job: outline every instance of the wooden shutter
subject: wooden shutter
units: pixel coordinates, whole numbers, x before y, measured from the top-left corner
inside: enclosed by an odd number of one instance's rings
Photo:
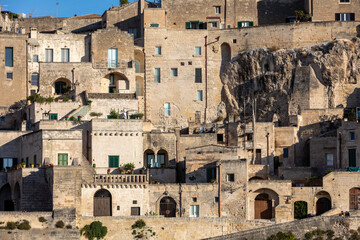
[[[199,22],[199,29],[204,29],[204,23],[203,22]]]
[[[350,21],[355,21],[355,13],[350,13]]]
[[[253,21],[250,21],[249,24],[249,26],[254,26]]]
[[[238,28],[241,28],[242,26],[242,22],[240,22],[242,21],[238,22]]]
[[[195,82],[197,83],[201,83],[202,81],[202,69],[200,68],[196,68],[195,71]]]
[[[186,29],[190,29],[191,27],[191,23],[190,22],[186,22]]]
[[[339,13],[335,13],[335,21],[340,21],[340,14]]]

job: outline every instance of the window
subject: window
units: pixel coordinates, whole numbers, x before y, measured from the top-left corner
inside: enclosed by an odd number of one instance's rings
[[[209,22],[211,27],[214,28],[218,28],[218,22]]]
[[[140,207],[131,207],[131,216],[139,216],[140,214]]]
[[[170,103],[165,103],[164,106],[164,115],[166,116],[170,116]]]
[[[147,154],[147,160],[149,169],[150,168],[154,168],[155,166],[155,156],[152,154]]]
[[[156,167],[161,168],[159,167],[164,168],[165,166],[165,154],[158,154],[157,156],[157,160]]]
[[[116,68],[118,64],[117,63],[118,53],[118,49],[108,49],[108,67],[111,68]]]
[[[64,153],[59,153],[58,156],[58,165],[61,166],[68,166],[68,154]]]
[[[355,132],[349,132],[349,141],[355,141]]]
[[[202,68],[195,68],[195,83],[202,83]]]
[[[234,182],[235,176],[234,178],[234,174],[227,174],[226,177],[227,182]]]
[[[188,21],[190,22],[186,22],[186,29],[204,29],[205,27],[204,23],[199,21]]]
[[[66,48],[62,48],[64,49],[61,49],[61,62],[68,62],[70,61],[70,57],[69,53],[70,55],[70,50]]]
[[[139,62],[135,60],[135,69],[136,73],[140,73],[140,63]]]
[[[191,205],[190,208],[190,217],[199,217],[199,205]]]
[[[160,83],[161,75],[160,68],[155,68],[154,71],[154,80],[156,83]]]
[[[38,62],[38,55],[33,55],[33,62]]]
[[[253,22],[251,21],[241,21],[239,22],[238,23],[238,28],[250,27],[253,26]]]
[[[137,29],[135,28],[129,28],[128,33],[129,31],[129,33],[134,35],[134,39],[138,38],[137,37]]]
[[[109,163],[109,168],[115,168],[119,167],[119,156],[110,156],[108,157]]]
[[[288,158],[289,154],[288,148],[284,148],[283,151],[283,156],[284,158]]]
[[[177,77],[178,75],[178,69],[176,68],[171,68],[171,76]]]
[[[197,101],[203,101],[203,91],[201,90],[197,90]]]
[[[58,120],[58,114],[56,113],[50,113],[49,116],[49,120]]]
[[[114,74],[110,74],[109,78],[110,82],[109,84],[111,85],[115,85],[115,81],[114,76],[115,78]]]
[[[214,203],[218,203],[219,201],[219,197],[215,197],[214,201],[216,202]]]
[[[30,95],[35,95],[36,94],[36,90],[30,90]]]
[[[326,154],[326,165],[329,167],[333,167],[334,163],[334,161],[333,156],[334,158],[333,154]]]
[[[35,154],[33,157],[33,162],[35,166],[37,162],[37,156]]]
[[[355,21],[355,14],[353,13],[335,13],[335,20],[338,21]]]
[[[0,122],[5,122],[5,117],[3,116],[1,117],[0,118]]]
[[[155,23],[150,24],[150,27],[154,27],[155,28],[159,27],[159,24]]]
[[[155,49],[155,55],[161,55],[161,46],[156,46]]]
[[[3,158],[3,168],[6,169],[6,167],[10,167],[10,169],[13,165],[13,158]]]
[[[6,79],[9,80],[13,80],[13,73],[11,72],[7,72],[6,75]]]
[[[339,0],[340,3],[350,3],[350,0]]]
[[[196,48],[195,46],[195,55],[201,55],[201,47],[197,46]]]
[[[197,198],[195,197],[193,197],[192,200],[192,202],[197,202]]]
[[[221,12],[221,6],[215,6],[215,12],[216,14],[220,14]]]
[[[53,62],[53,49],[45,49],[45,62]]]
[[[216,181],[216,168],[212,167],[214,168],[206,168],[207,178],[207,182],[210,183]]]
[[[5,66],[8,67],[13,67],[13,48],[11,47],[5,47]]]
[[[237,43],[237,39],[233,39],[233,43],[236,44]]]
[[[133,204],[137,204],[137,200],[133,200]]]
[[[37,73],[32,73],[31,76],[31,85],[34,86],[38,86],[39,84],[39,74]]]

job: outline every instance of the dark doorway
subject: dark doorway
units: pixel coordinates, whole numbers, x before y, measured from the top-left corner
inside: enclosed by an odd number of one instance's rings
[[[294,218],[297,219],[302,219],[307,217],[307,211],[308,213],[307,206],[307,202],[303,201],[296,201],[294,204]]]
[[[255,219],[271,219],[272,217],[272,200],[270,199],[268,194],[264,193],[260,194],[255,198]]]
[[[66,86],[67,86],[66,82],[61,81],[57,81],[56,83],[55,81],[55,93],[58,94],[62,94],[66,92]]]
[[[322,197],[324,198],[320,198],[316,203],[316,215],[320,215],[330,210],[331,208],[331,202],[328,198]]]
[[[349,167],[356,167],[356,149],[348,149],[349,165]]]
[[[357,210],[359,209],[360,197],[360,189],[358,188],[352,188],[351,190],[350,188],[349,195],[349,200],[350,210]]]
[[[10,184],[5,184],[0,190],[0,211],[14,211],[14,203],[11,196],[11,189]]]
[[[96,192],[94,196],[94,216],[110,216],[112,215],[111,206],[112,208],[111,199],[111,193],[108,191],[104,189],[101,189]]]
[[[18,182],[15,184],[14,195],[14,210],[19,211],[21,210],[21,195],[20,186]]]
[[[160,204],[160,215],[162,215],[166,217],[176,217],[176,203],[173,198],[169,197],[165,197],[161,199]]]
[[[256,153],[255,164],[259,164],[260,166],[261,162],[261,149],[256,149]]]

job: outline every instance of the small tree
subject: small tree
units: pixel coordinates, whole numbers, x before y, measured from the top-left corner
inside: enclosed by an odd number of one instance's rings
[[[102,226],[102,223],[99,221],[94,221],[89,225],[85,225],[81,230],[81,235],[83,235],[90,240],[97,239],[102,239],[106,236],[107,232],[107,228],[106,226]]]
[[[123,5],[128,3],[128,0],[120,0],[120,4]]]

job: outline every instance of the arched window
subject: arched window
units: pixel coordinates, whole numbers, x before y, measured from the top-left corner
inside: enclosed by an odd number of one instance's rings
[[[149,149],[145,151],[144,156],[144,160],[145,166],[147,166],[149,168],[154,168],[156,167],[155,162],[155,155],[153,151]]]
[[[94,195],[94,216],[112,216],[112,197],[110,192],[104,189],[99,189]]]
[[[156,167],[161,168],[169,167],[168,166],[168,154],[166,150],[162,149],[158,151],[157,156],[157,160]]]
[[[135,60],[135,67],[136,73],[140,73],[140,65],[139,61]]]
[[[54,85],[55,93],[58,94],[64,94],[68,92],[71,88],[70,83],[70,81],[66,79],[60,79],[56,81]]]

